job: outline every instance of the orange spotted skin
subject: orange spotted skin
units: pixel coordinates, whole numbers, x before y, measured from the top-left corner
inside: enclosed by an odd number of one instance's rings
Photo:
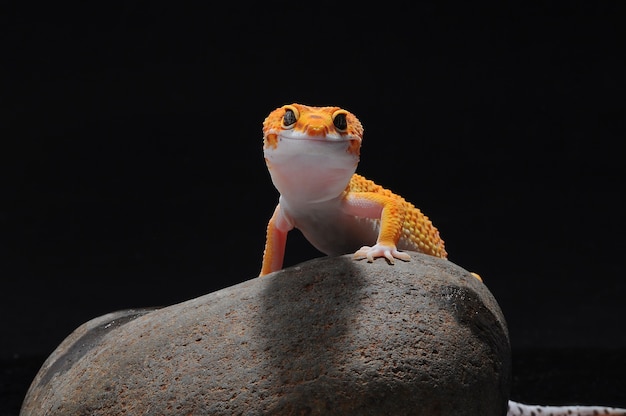
[[[393,239],[399,247],[415,251],[442,258],[447,258],[444,241],[440,236],[438,229],[434,226],[430,219],[411,203],[407,201],[402,197],[364,177],[358,174],[354,174],[351,179],[348,188],[345,192],[366,192],[380,194],[397,200],[401,208],[397,214],[398,220],[401,224],[400,232],[398,235],[394,235]]]
[[[350,135],[354,137],[348,150],[358,155],[360,151],[361,142],[363,134],[363,128],[359,120],[351,113],[338,107],[329,106],[327,107],[315,107],[294,103],[276,109],[269,114],[264,121],[263,125],[264,141],[264,148],[271,147],[277,147],[278,143],[276,131],[284,128],[283,121],[286,110],[293,110],[296,114],[297,120],[295,125],[291,127],[295,130],[308,133],[312,136],[324,136],[330,133],[337,133]],[[333,125],[332,116],[339,112],[346,115],[347,128],[341,132]]]

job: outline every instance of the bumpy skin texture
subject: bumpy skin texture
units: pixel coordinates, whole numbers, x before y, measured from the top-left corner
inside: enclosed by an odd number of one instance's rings
[[[323,122],[320,126],[315,135],[319,136],[331,132],[338,132],[332,121],[333,113],[340,112],[346,115],[346,130],[340,133],[353,137],[351,144],[350,151],[358,155],[360,150],[364,130],[359,120],[351,113],[338,107],[312,107],[295,103],[275,109],[267,116],[263,123],[263,130],[264,148],[271,147],[277,147],[278,143],[277,133],[288,128],[283,123],[284,114],[289,110],[296,112],[297,121],[297,125],[290,127],[305,132],[311,120],[319,117],[323,118]]]
[[[280,194],[279,202],[268,224],[261,276],[282,269],[287,233],[297,227],[313,245],[328,255],[341,255],[355,250],[355,259],[367,258],[369,262],[382,256],[392,263],[397,259],[408,261],[410,256],[399,250],[412,250],[446,259],[447,254],[438,230],[420,210],[400,196],[355,173],[358,164],[363,134],[363,126],[353,114],[338,107],[313,107],[295,103],[277,108],[268,115],[263,124],[263,136],[265,160],[273,182]],[[602,407],[568,406],[532,406],[510,401],[507,416],[548,414],[554,416],[626,415],[626,409]]]
[[[447,253],[445,249],[444,242],[440,236],[438,229],[434,226],[430,219],[411,203],[407,201],[402,197],[364,177],[355,173],[351,179],[347,191],[348,193],[365,192],[378,194],[396,200],[401,208],[397,215],[400,226],[400,231],[399,235],[395,235],[390,239],[404,249],[411,250],[442,258],[447,258]]]

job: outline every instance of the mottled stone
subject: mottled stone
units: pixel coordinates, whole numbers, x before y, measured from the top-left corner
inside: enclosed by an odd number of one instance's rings
[[[21,416],[38,415],[314,415],[505,415],[510,381],[510,351],[506,324],[501,311],[488,289],[465,270],[448,261],[412,252],[412,261],[388,265],[382,258],[373,263],[352,261],[351,256],[315,259],[293,268],[249,281],[185,302],[156,310],[121,311],[87,322],[70,335],[46,361],[33,382],[22,407]]]

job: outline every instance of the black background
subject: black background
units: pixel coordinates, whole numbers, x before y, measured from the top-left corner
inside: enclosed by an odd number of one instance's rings
[[[530,381],[539,370],[567,369],[588,380],[607,373],[624,382],[614,369],[626,368],[624,318],[624,172],[625,60],[622,30],[625,14],[620,2],[543,3],[540,7],[511,2],[503,5],[383,3],[355,8],[333,3],[214,3],[187,5],[156,0],[75,4],[10,3],[3,12],[1,73],[0,230],[1,325],[0,360],[4,364],[3,395],[14,408],[43,360],[75,328],[89,319],[118,309],[173,304],[255,277],[260,267],[266,223],[278,198],[262,160],[261,122],[270,111],[283,104],[338,105],[355,113],[366,127],[359,172],[402,195],[422,209],[440,229],[452,261],[483,276],[507,316],[517,372]],[[294,231],[288,243],[287,266],[319,255]],[[572,390],[580,397],[626,404],[619,396],[602,396],[603,386],[594,397],[577,394],[592,388],[582,382]]]

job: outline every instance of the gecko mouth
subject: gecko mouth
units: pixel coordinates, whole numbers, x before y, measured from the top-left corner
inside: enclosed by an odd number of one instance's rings
[[[289,135],[279,134],[279,139],[292,140],[299,140],[321,142],[331,142],[329,143],[346,142],[354,140],[356,138],[329,134],[330,135],[311,135],[304,133],[291,133]]]
[[[284,151],[295,154],[297,153],[320,154],[331,156],[334,154],[344,154],[342,150],[354,157],[358,158],[360,153],[361,141],[359,137],[344,135],[336,135],[314,136],[302,133],[290,134],[280,134],[274,137],[279,139],[272,144],[265,149],[277,148],[281,148],[277,141],[283,141]]]

